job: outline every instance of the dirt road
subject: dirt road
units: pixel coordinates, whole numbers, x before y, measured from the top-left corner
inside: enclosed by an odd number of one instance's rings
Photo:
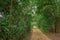
[[[33,28],[31,32],[30,36],[28,40],[51,40],[51,39],[47,37],[44,33],[42,33],[40,29],[36,28]]]
[[[40,29],[36,28],[34,28],[30,31],[32,32],[30,33],[27,40],[60,40],[60,34],[52,33],[43,33]]]

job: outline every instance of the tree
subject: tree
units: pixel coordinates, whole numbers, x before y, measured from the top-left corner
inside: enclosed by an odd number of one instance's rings
[[[42,28],[43,31],[46,32],[49,30],[51,31],[51,29],[54,30],[53,32],[55,32],[55,28],[56,30],[55,25],[55,19],[56,21],[55,17],[56,19],[55,13],[56,15],[56,0],[38,0],[37,5],[37,11],[36,12],[40,17],[38,21],[38,25],[40,26],[37,27]],[[53,27],[53,25],[54,25],[54,26]]]
[[[30,24],[31,20],[31,11],[29,10],[32,10],[28,8],[30,8],[30,4],[29,0],[17,0],[19,1],[15,0],[4,0],[6,1],[2,0],[0,2],[1,7],[0,5],[0,8],[1,12],[5,13],[4,14],[4,16],[5,18],[0,21],[0,25],[1,23],[0,28],[1,32],[0,33],[0,39],[3,40],[23,40],[23,38],[25,38],[28,33],[29,32],[31,27],[31,22]],[[4,5],[1,5],[2,4]]]

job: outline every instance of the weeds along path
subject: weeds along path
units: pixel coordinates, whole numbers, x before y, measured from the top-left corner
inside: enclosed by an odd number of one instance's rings
[[[42,33],[40,29],[36,28],[33,28],[31,31],[31,32],[30,36],[28,40],[51,40],[51,39],[47,37],[44,33]]]

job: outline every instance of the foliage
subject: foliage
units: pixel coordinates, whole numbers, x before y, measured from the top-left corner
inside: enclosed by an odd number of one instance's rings
[[[0,12],[1,12],[5,13],[3,14],[5,18],[4,17],[1,21],[0,19],[0,40],[6,40],[4,39],[8,40],[21,40],[19,39],[23,40],[24,37],[25,39],[25,37],[30,30],[31,24],[30,25],[31,19],[31,11],[30,10],[32,9],[28,9],[31,7],[29,7],[30,3],[29,5],[29,0],[19,0],[21,1],[17,0],[12,0],[12,2],[11,4],[11,0],[4,0],[6,1],[2,0],[0,2],[1,7],[0,5]],[[12,38],[13,39],[11,39],[11,38]]]
[[[53,25],[56,19],[54,18],[56,18],[55,13],[56,15],[56,5],[57,7],[56,2],[58,1],[54,0],[39,0],[41,1],[38,0],[37,5],[37,12],[36,10],[37,15],[40,15],[40,17],[37,22],[38,23],[38,27],[42,29],[42,31],[47,32],[53,28]],[[55,31],[55,28],[54,29]]]
[[[31,28],[31,23],[32,21],[37,22],[38,26],[38,29],[39,27],[42,31],[47,32],[53,28],[55,30],[57,26],[58,31],[59,30],[60,22],[60,1],[56,0],[0,0],[0,15],[4,16],[2,17],[0,17],[0,40],[23,40],[23,38],[26,38],[26,34],[27,36],[30,31],[32,27]],[[33,17],[32,14],[33,14],[35,13],[35,14]],[[36,7],[35,8],[35,6],[36,6]],[[34,12],[33,13],[33,11],[34,11]],[[32,18],[33,18],[33,19],[32,20]],[[32,24],[33,26],[33,23]]]

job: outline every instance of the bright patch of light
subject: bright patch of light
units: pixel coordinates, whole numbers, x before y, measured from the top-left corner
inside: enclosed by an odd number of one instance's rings
[[[32,16],[36,15],[35,14],[37,6],[33,6],[32,9],[32,13],[33,11]]]
[[[0,17],[3,17],[1,14]]]
[[[58,3],[60,0],[57,0]]]
[[[21,2],[18,4],[21,5],[23,3]]]
[[[3,17],[2,14],[4,12],[0,12],[0,17]]]

